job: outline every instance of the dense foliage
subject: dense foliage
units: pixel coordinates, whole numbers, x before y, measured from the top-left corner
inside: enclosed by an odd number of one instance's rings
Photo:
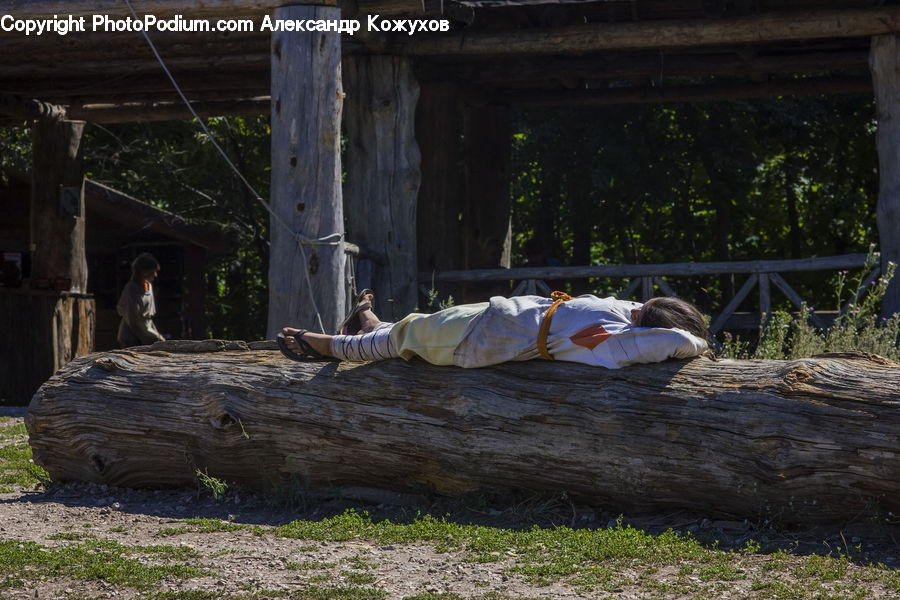
[[[514,251],[520,265],[537,249],[549,264],[645,263],[823,256],[865,251],[878,237],[874,218],[878,184],[872,96],[833,96],[710,104],[640,105],[583,109],[518,111],[514,125],[512,199]],[[207,282],[209,333],[217,337],[255,339],[265,334],[268,215],[214,148],[196,123],[186,121],[87,127],[84,143],[87,176],[199,223],[218,224],[238,232],[237,251],[215,260]],[[211,133],[264,199],[268,197],[270,144],[268,118],[209,118]],[[674,289],[708,311],[718,310],[742,282],[742,277],[673,278]],[[0,172],[27,170],[29,161],[28,130],[0,130]],[[834,306],[833,285],[820,273],[791,275],[791,285],[814,304]],[[624,286],[622,281],[573,282],[575,291],[614,292]],[[787,302],[777,293],[772,297],[783,309]]]
[[[534,237],[543,251],[561,264],[646,263],[810,257],[867,251],[869,243],[876,242],[877,158],[874,137],[874,110],[871,97],[837,96],[699,105],[635,106],[522,113],[514,142],[513,229],[519,243]],[[673,282],[676,291],[713,311],[729,298],[736,283],[730,278],[682,278]],[[805,278],[792,275],[792,285],[815,302],[827,300],[831,288],[819,273]],[[622,288],[622,281],[592,281],[591,289],[606,292]]]
[[[207,274],[207,320],[211,336],[229,339],[263,339],[265,332],[267,301],[268,242],[268,214],[215,148],[206,134],[192,121],[139,123],[110,126],[92,126],[86,131],[84,143],[86,174],[91,178],[198,223],[227,228],[236,232],[238,244],[233,254],[214,258]],[[208,129],[233,163],[263,198],[268,198],[270,163],[270,133],[268,118],[221,117],[206,120]]]

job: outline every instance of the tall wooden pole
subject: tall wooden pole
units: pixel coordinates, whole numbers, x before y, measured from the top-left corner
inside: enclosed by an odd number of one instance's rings
[[[31,207],[31,239],[34,246],[32,261],[32,285],[43,286],[39,280],[44,280],[48,286],[64,291],[86,292],[87,282],[82,155],[81,141],[85,123],[81,121],[70,121],[54,118],[39,120],[33,130],[32,196]]]
[[[465,201],[462,219],[463,235],[463,259],[465,269],[509,267],[510,221],[510,165],[511,133],[510,111],[508,106],[468,106],[464,114],[464,151]],[[509,289],[501,283],[492,285],[474,284],[464,286],[463,299],[466,303],[486,300],[492,295],[508,295]]]
[[[873,37],[871,46],[870,63],[877,109],[877,147],[879,159],[879,195],[877,207],[877,218],[883,271],[889,261],[900,264],[900,71],[900,38],[894,34]],[[889,286],[883,300],[882,313],[887,316],[900,312],[900,282],[896,277]]]
[[[284,326],[291,325],[318,331],[323,328],[328,332],[335,330],[342,317],[345,304],[345,265],[340,154],[340,124],[343,100],[340,59],[340,34],[336,32],[282,32],[272,33],[272,131],[271,206],[274,214],[270,221],[269,310],[267,332],[271,338]],[[291,6],[275,9],[273,17],[277,20],[340,20],[340,11],[337,7]],[[295,233],[307,240],[329,238],[329,243],[299,242]]]
[[[455,84],[446,82],[422,82],[416,116],[416,135],[422,158],[422,179],[419,193],[417,217],[419,271],[430,273],[462,269],[460,214],[462,210],[463,177],[460,168],[460,142],[462,138],[462,122],[458,91]],[[446,284],[435,286],[441,300],[446,300],[449,295],[459,299],[458,284]]]
[[[417,302],[416,206],[420,180],[420,153],[416,142],[414,120],[418,95],[418,85],[413,75],[411,62],[407,58],[384,56],[352,56],[344,59],[343,74],[346,92],[345,119],[347,172],[344,191],[348,233],[348,239],[360,247],[360,262],[371,261],[371,276],[369,285],[376,291],[379,318],[396,321],[415,309]]]

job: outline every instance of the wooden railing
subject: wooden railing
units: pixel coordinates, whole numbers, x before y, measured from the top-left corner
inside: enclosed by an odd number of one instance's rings
[[[440,283],[506,281],[519,282],[510,295],[537,294],[549,295],[551,291],[544,280],[603,278],[620,278],[631,280],[616,296],[620,298],[629,298],[639,290],[643,301],[654,296],[654,285],[665,295],[676,295],[671,278],[706,275],[749,274],[748,278],[719,314],[714,316],[709,330],[713,333],[720,331],[734,314],[738,307],[754,288],[758,288],[759,298],[758,323],[763,314],[771,314],[771,285],[773,284],[799,309],[805,302],[780,273],[857,269],[865,267],[868,256],[864,254],[845,255],[791,260],[770,260],[692,263],[676,263],[629,265],[612,265],[469,270],[431,273],[419,273],[420,289],[427,297],[429,284],[440,289]],[[826,322],[814,312],[810,310],[810,318],[817,327],[825,328]],[[873,281],[880,273],[880,267],[875,267],[867,276],[866,281]],[[852,299],[843,307],[842,312],[846,311],[850,303],[859,299]]]

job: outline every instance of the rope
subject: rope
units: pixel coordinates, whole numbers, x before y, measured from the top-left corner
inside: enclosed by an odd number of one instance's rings
[[[544,314],[541,319],[537,341],[537,347],[541,355],[548,360],[556,360],[549,352],[547,346],[547,341],[553,316],[559,305],[566,301],[574,299],[564,292],[559,291],[555,291],[550,295],[554,302],[548,310]]]
[[[173,76],[150,38],[145,28],[141,28],[142,35],[179,96],[215,148],[242,182],[278,225],[285,229],[296,242],[301,253],[304,265],[303,271],[310,301],[316,317],[321,332],[326,333],[312,290],[312,284],[309,276],[308,261],[304,245],[340,245],[343,241],[343,234],[337,232],[320,238],[308,238],[293,230],[280,216],[275,213],[231,160],[215,139],[203,120],[198,115]],[[140,20],[132,5],[130,0],[124,0],[135,21]]]

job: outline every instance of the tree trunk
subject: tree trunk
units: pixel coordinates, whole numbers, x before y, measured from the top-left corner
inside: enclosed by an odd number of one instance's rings
[[[345,267],[340,156],[340,129],[342,102],[340,59],[340,34],[336,32],[280,32],[272,35],[272,126],[271,207],[274,213],[270,221],[269,310],[267,331],[272,338],[285,324],[333,333],[342,318],[345,305]],[[340,9],[327,7],[293,6],[276,9],[273,18],[289,20],[340,19]],[[314,242],[327,237],[328,243]],[[307,241],[298,241],[296,234]]]
[[[455,495],[478,491],[526,490],[561,493],[617,511],[693,510],[705,515],[804,522],[852,519],[867,510],[900,511],[900,413],[896,410],[899,366],[869,354],[832,355],[795,361],[671,361],[616,370],[540,361],[469,370],[396,360],[377,363],[291,363],[273,351],[248,351],[243,343],[205,342],[161,342],[143,349],[98,354],[72,361],[38,391],[25,418],[35,459],[57,480],[85,480],[121,486],[191,485],[197,469],[224,480],[266,489],[296,479],[309,489],[351,486]]]
[[[882,264],[882,273],[886,271],[888,261],[900,264],[900,161],[897,154],[900,149],[900,72],[900,45],[896,34],[873,37],[871,47],[870,64],[874,86],[877,110],[877,145],[879,160],[879,195],[877,207],[877,218]],[[900,281],[896,277],[890,283],[882,302],[882,314],[888,317],[900,311]]]
[[[417,302],[416,208],[420,177],[420,154],[416,143],[414,119],[419,89],[409,59],[384,56],[354,56],[345,58],[343,74],[347,94],[345,112],[347,174],[344,191],[348,238],[360,247],[360,260],[372,261],[371,286],[377,294],[379,316],[388,321],[397,321],[414,310]]]

